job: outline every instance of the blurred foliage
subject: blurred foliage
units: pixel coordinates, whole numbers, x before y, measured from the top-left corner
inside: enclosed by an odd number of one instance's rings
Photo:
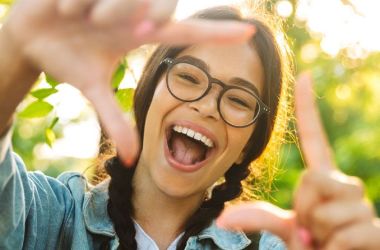
[[[340,169],[347,174],[358,176],[365,182],[368,196],[374,203],[380,215],[380,152],[378,148],[380,144],[380,95],[380,53],[372,53],[364,59],[351,59],[343,49],[336,57],[331,57],[321,51],[319,39],[311,36],[303,23],[299,23],[292,14],[286,21],[286,31],[295,59],[297,71],[311,70],[314,78],[317,100],[323,123],[331,145],[335,153],[335,160]],[[282,171],[278,177],[273,194],[274,201],[284,207],[290,207],[292,194],[298,178],[304,166],[298,148],[295,144],[290,144],[283,147],[282,158]],[[306,53],[312,49],[316,56],[309,59]]]
[[[0,4],[7,5],[8,5],[12,4],[13,0],[0,0]]]
[[[366,184],[368,196],[374,203],[380,213],[380,152],[378,148],[380,144],[380,91],[380,53],[371,53],[368,57],[361,59],[351,59],[344,50],[334,57],[329,56],[322,51],[319,38],[311,35],[304,24],[296,20],[294,14],[285,19],[285,29],[293,51],[298,73],[306,69],[312,71],[315,81],[315,89],[322,118],[329,140],[335,153],[335,159],[339,168],[347,174],[359,176]],[[34,99],[29,106],[20,113],[21,117],[36,117],[45,116],[45,118],[21,119],[16,120],[13,140],[15,151],[21,155],[31,170],[40,169],[50,175],[55,176],[68,169],[73,165],[90,166],[90,161],[67,158],[54,160],[54,163],[38,158],[35,149],[43,143],[54,144],[54,139],[62,137],[62,125],[54,115],[49,105],[45,103],[44,99],[53,94],[58,83],[47,77],[50,87],[34,90],[31,94]],[[272,196],[274,202],[283,207],[291,207],[292,193],[304,166],[296,144],[288,144],[283,147],[281,158],[281,171],[277,178]],[[125,60],[118,67],[112,80],[112,85],[115,90],[117,98],[124,110],[130,110],[133,90],[129,89],[119,90],[118,88],[129,66]],[[0,0],[0,4],[9,4],[11,0]],[[296,7],[296,0],[291,3]]]

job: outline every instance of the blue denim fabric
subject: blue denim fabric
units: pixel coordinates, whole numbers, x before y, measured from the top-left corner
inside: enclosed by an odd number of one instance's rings
[[[102,242],[109,237],[110,249],[118,249],[118,239],[115,233],[112,222],[107,214],[108,186],[108,180],[94,187],[89,186],[85,178],[80,173],[67,172],[60,175],[57,179],[49,177],[40,172],[27,172],[24,164],[20,158],[12,152],[10,144],[10,132],[4,138],[0,138],[0,249],[73,249],[77,250],[99,249]],[[244,233],[224,231],[213,224],[197,235],[188,239],[186,250],[213,249],[238,250],[245,248],[251,243]],[[285,248],[282,242],[276,237],[265,232],[260,241],[260,250],[281,250]]]

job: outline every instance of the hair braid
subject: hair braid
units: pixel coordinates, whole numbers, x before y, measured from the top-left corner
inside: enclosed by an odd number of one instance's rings
[[[137,249],[137,243],[135,239],[136,230],[132,218],[134,211],[131,199],[133,191],[132,183],[132,179],[135,171],[135,167],[127,168],[123,166],[118,157],[113,157],[105,163],[106,170],[111,177],[109,188],[108,213],[114,225],[116,233],[119,239],[119,250],[133,250]]]
[[[204,201],[198,210],[189,218],[185,227],[185,233],[178,244],[177,249],[181,250],[185,248],[187,241],[190,237],[198,234],[212,222],[221,212],[224,208],[225,202],[232,200],[237,197],[242,193],[242,186],[241,181],[249,175],[250,171],[246,165],[239,165],[235,164],[226,172],[225,177],[225,182],[214,187],[212,193],[212,195],[210,199]]]

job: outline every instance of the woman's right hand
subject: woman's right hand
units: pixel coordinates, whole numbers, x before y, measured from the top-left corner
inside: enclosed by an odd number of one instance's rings
[[[254,33],[254,28],[246,24],[227,21],[190,21],[175,23],[169,20],[159,24],[149,19],[149,1],[130,0],[19,0],[15,4],[2,28],[4,42],[12,47],[14,52],[38,72],[44,71],[60,82],[67,82],[79,89],[93,104],[107,133],[115,142],[120,156],[126,164],[131,164],[137,156],[139,148],[139,140],[136,132],[131,124],[122,113],[115,100],[109,82],[116,65],[126,52],[144,43],[159,42],[182,45],[197,42],[213,41],[220,42],[243,42]]]

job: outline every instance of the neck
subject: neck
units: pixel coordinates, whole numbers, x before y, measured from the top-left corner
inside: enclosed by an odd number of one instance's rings
[[[185,224],[190,217],[198,208],[202,203],[204,195],[200,194],[186,197],[174,197],[165,193],[156,186],[140,171],[138,166],[133,179],[134,193],[132,199],[135,213],[134,214],[134,218],[137,222],[144,230],[156,243],[160,249],[167,249],[171,242],[177,238],[177,236],[185,230]]]

